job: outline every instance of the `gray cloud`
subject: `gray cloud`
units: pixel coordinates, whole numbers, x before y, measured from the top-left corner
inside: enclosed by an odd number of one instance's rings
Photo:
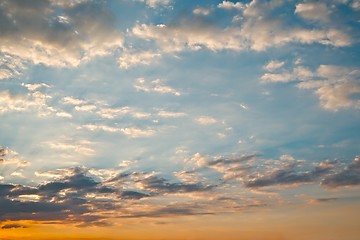
[[[6,224],[2,226],[1,229],[7,229],[22,228],[27,228],[27,226],[18,224]]]
[[[354,159],[351,163],[346,166],[346,168],[335,174],[329,176],[324,179],[321,184],[326,187],[332,188],[343,187],[347,187],[356,186],[360,185],[360,157],[358,156],[354,158]]]
[[[329,161],[325,161],[321,163],[309,170],[305,171],[300,168],[301,164],[301,161],[294,160],[286,164],[282,164],[282,168],[268,171],[262,174],[258,174],[258,176],[254,178],[249,179],[244,182],[244,186],[250,188],[254,188],[270,186],[275,185],[290,185],[295,184],[314,183],[318,181],[322,176],[326,176],[328,174],[334,169],[335,163]]]
[[[90,59],[95,56],[107,54],[113,48],[121,47],[123,42],[123,36],[115,27],[114,19],[110,11],[102,1],[72,1],[71,4],[65,4],[61,1],[50,1],[46,0],[42,1],[35,0],[27,1],[2,1],[0,8],[0,38],[1,52],[24,60],[56,67],[76,66],[82,62]]]

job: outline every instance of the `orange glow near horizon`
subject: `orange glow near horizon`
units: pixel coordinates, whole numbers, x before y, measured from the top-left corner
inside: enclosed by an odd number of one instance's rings
[[[2,224],[16,224],[28,226],[28,228],[10,229],[2,229],[0,233],[3,239],[22,239],[29,240],[66,239],[70,240],[75,239],[134,240],[213,240],[225,238],[231,240],[295,240],[310,239],[316,240],[337,239],[342,238],[352,240],[358,231],[359,227],[359,214],[354,218],[353,209],[360,209],[360,204],[356,203],[341,207],[331,204],[322,207],[309,205],[305,206],[299,206],[297,209],[285,208],[267,211],[251,212],[213,216],[198,216],[171,218],[148,218],[116,220],[113,221],[114,226],[102,227],[97,227],[93,226],[85,227],[79,227],[69,224],[41,224],[41,222],[19,221],[7,222]]]

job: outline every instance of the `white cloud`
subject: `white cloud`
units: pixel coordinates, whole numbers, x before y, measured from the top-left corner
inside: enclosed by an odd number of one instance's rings
[[[134,85],[135,89],[138,91],[150,92],[154,92],[164,94],[172,94],[178,96],[182,95],[181,94],[180,92],[176,90],[169,86],[163,84],[160,79],[157,79],[150,82],[151,83],[146,82],[144,78],[138,78],[137,80],[137,84]]]
[[[360,0],[353,0],[351,4],[351,6],[354,10],[359,11],[360,9]]]
[[[234,28],[219,29],[211,26],[199,27],[196,24],[183,26],[150,25],[142,24],[140,25],[136,25],[132,30],[133,34],[137,37],[147,40],[154,40],[163,51],[171,53],[188,49],[193,50],[198,50],[203,47],[205,47],[211,50],[216,51],[226,49],[240,50],[243,49],[242,39],[240,35],[240,29]]]
[[[159,111],[158,114],[158,116],[165,118],[174,118],[186,116],[188,114],[181,112],[175,112],[163,111]]]
[[[325,3],[316,2],[310,2],[306,3],[301,3],[296,5],[295,13],[300,15],[302,18],[310,20],[314,20],[323,21],[325,22],[329,20],[330,11]]]
[[[64,112],[58,112],[57,111],[56,116],[66,118],[72,118],[72,115],[70,113]]]
[[[346,82],[348,83],[326,84],[315,91],[319,97],[323,108],[331,110],[336,111],[341,108],[355,108],[360,109],[360,99],[351,99],[352,94],[360,94],[360,84],[357,82]]]
[[[120,68],[126,69],[139,65],[149,65],[155,63],[161,56],[161,54],[156,52],[150,51],[145,51],[141,52],[126,52],[124,53],[120,56],[118,61]]]
[[[77,105],[83,104],[87,103],[83,100],[78,99],[68,96],[69,97],[64,97],[62,100],[62,101],[64,104]]]
[[[60,139],[61,140],[51,142],[47,142],[48,146],[52,149],[57,150],[62,152],[66,151],[88,156],[93,155],[95,154],[95,150],[92,148],[93,144],[94,143],[84,140],[80,141],[76,141],[73,139],[64,140]]]
[[[243,3],[239,2],[233,3],[235,2],[228,1],[224,1],[221,3],[219,3],[217,7],[222,9],[229,10],[233,10],[233,9],[237,10],[241,10],[245,8],[245,5]]]
[[[122,128],[121,131],[124,134],[132,138],[147,137],[149,137],[155,134],[155,131],[151,129],[143,129],[132,127],[128,127],[126,128]]]
[[[261,81],[267,83],[296,81],[298,82],[297,86],[301,89],[312,89],[318,96],[320,100],[321,106],[325,109],[336,111],[342,108],[360,108],[360,99],[352,97],[360,92],[360,85],[357,79],[359,78],[360,74],[359,70],[346,67],[330,65],[320,65],[316,71],[314,72],[302,66],[298,66],[291,71],[284,71],[280,73],[266,73],[261,77]]]
[[[88,105],[76,106],[75,105],[75,110],[78,111],[90,112],[96,109],[97,107],[96,105],[90,104],[86,104]]]
[[[193,11],[193,14],[197,15],[201,15],[205,16],[209,15],[212,11],[212,9],[211,8],[197,7],[199,8],[195,8]]]
[[[139,0],[141,1],[145,1],[148,6],[152,8],[156,8],[156,7],[164,5],[163,6],[169,5],[172,1],[173,0]]]
[[[44,83],[39,83],[41,84],[22,84],[22,86],[26,87],[28,90],[33,92],[34,91],[40,88],[44,87],[49,88],[50,86]]]
[[[273,60],[271,61],[264,66],[264,70],[265,69],[268,71],[272,72],[282,67],[285,63],[286,62],[282,61]]]
[[[201,116],[195,119],[195,120],[198,124],[203,125],[211,125],[217,123],[217,120],[215,118],[208,116]]]
[[[282,82],[299,81],[304,81],[309,80],[312,76],[313,78],[313,73],[308,69],[302,66],[298,66],[291,71],[293,72],[286,72],[286,71],[279,73],[265,73],[261,78],[262,82]]]
[[[37,111],[41,115],[47,115],[54,111],[47,105],[47,99],[51,98],[51,97],[42,93],[37,91],[35,92],[22,95],[14,95],[7,91],[2,91],[0,94],[0,113],[11,112],[22,112]]]
[[[76,128],[80,130],[83,129],[91,131],[101,131],[115,133],[115,132],[119,132],[122,130],[119,128],[117,128],[105,125],[88,124],[86,124]]]

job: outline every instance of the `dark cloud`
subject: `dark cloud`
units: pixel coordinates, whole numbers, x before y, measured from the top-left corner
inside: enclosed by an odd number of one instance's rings
[[[27,226],[18,224],[6,224],[2,226],[1,229],[10,229],[23,228],[27,228]]]
[[[299,166],[300,165],[299,161],[294,160],[282,165],[280,169],[267,171],[266,173],[260,174],[256,177],[249,180],[244,181],[245,187],[252,188],[264,187],[268,186],[277,185],[289,185],[296,184],[313,183],[319,180],[319,178],[328,174],[334,167],[334,163],[327,161],[321,163],[317,166],[310,170],[306,171],[302,170]]]
[[[149,190],[158,193],[179,193],[196,192],[207,191],[213,188],[215,186],[210,185],[206,185],[206,186],[200,183],[171,183],[169,182],[165,179],[161,177],[154,175],[138,181],[143,185],[143,187],[147,190]]]
[[[354,158],[354,159],[351,163],[346,166],[346,168],[335,174],[326,177],[321,183],[324,186],[330,188],[357,186],[360,185],[360,157],[358,156]]]

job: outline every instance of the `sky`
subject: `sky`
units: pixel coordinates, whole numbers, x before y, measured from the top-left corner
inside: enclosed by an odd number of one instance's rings
[[[360,232],[360,0],[301,1],[269,0],[226,1],[216,0],[98,0],[0,0],[0,240],[34,239],[207,240],[223,239],[236,240],[356,240]]]

